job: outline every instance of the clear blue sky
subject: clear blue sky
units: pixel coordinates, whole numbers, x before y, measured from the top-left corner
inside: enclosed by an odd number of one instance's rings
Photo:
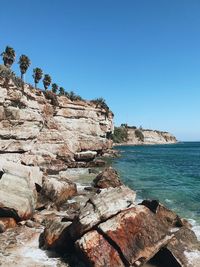
[[[115,114],[115,121],[116,125],[123,123],[157,129],[170,131],[176,135],[179,140],[200,140],[200,0],[194,0],[120,0],[36,0],[32,1],[24,0],[2,0],[0,18],[0,52],[8,45],[15,47],[18,58],[23,52],[31,58],[32,64],[26,78],[30,83],[33,67],[41,67],[45,73],[52,75],[54,81],[68,90],[74,90],[83,97],[89,99],[101,96],[105,98],[108,104]],[[20,73],[16,65],[12,68],[18,73]]]

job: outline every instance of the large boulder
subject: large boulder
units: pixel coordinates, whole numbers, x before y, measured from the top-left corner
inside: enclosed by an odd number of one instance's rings
[[[4,161],[1,161],[0,166],[1,179],[0,180],[0,217],[11,217],[18,221],[30,218],[32,216],[36,206],[37,200],[37,196],[36,185],[41,186],[42,184],[42,173],[40,172],[38,167],[30,167],[26,166],[16,163]]]
[[[69,231],[71,223],[70,221],[66,222],[59,221],[57,220],[58,221],[53,221],[49,223],[49,224],[45,229],[44,233],[41,235],[40,240],[40,247],[42,247],[46,249],[52,249],[59,250],[63,248],[66,250],[70,247],[71,242],[68,241],[70,240]],[[67,243],[66,241],[67,239]]]
[[[83,259],[87,264],[87,266],[100,267],[104,266],[109,267],[125,267],[122,260],[121,259],[119,254],[111,244],[100,234],[95,230],[94,230],[85,234],[81,239],[76,242],[76,247]]]
[[[41,194],[45,195],[48,198],[56,204],[61,204],[71,197],[75,195],[77,193],[77,189],[76,184],[66,179],[64,180],[58,180],[57,177],[46,177],[43,183]]]
[[[140,206],[136,206],[124,211],[123,211],[114,217],[98,225],[98,228],[102,234],[112,241],[111,243],[115,244],[116,249],[122,252],[123,256],[129,266],[140,266],[146,262],[162,247],[166,245],[173,236],[173,234],[167,231],[166,227],[157,220],[156,216],[150,211],[146,207]]]
[[[130,207],[135,204],[135,199],[136,195],[134,191],[124,186],[120,186],[122,187],[115,188],[103,189],[100,193],[95,195],[89,199],[86,205],[81,210],[78,219],[74,221],[71,233],[73,238],[76,239],[92,228],[97,225],[102,221],[104,221],[120,212],[121,211]]]
[[[120,182],[119,176],[117,172],[114,168],[110,167],[108,167],[96,176],[96,177],[93,181],[94,187],[100,188],[117,187],[122,185],[121,180]]]

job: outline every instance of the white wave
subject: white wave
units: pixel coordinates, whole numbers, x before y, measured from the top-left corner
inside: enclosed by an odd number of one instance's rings
[[[195,267],[199,267],[200,259],[200,251],[195,250],[193,251],[185,251],[184,253],[189,263],[190,265],[191,263],[191,266]]]

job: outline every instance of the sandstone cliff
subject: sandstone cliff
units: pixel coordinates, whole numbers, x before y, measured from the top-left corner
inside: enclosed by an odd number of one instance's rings
[[[40,166],[42,170],[52,171],[59,171],[64,169],[68,166],[77,167],[77,160],[83,168],[88,161],[92,160],[98,155],[102,153],[112,146],[112,142],[109,137],[113,130],[113,114],[89,101],[71,101],[65,96],[56,96],[51,93],[45,95],[42,91],[36,90],[30,85],[19,86],[15,80],[6,78],[0,77],[0,157],[31,166]]]

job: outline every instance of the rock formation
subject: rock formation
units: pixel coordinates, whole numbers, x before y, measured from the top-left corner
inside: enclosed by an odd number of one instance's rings
[[[136,129],[128,128],[128,137],[127,144],[166,144],[177,143],[176,137],[171,134],[172,133],[155,130],[140,129]]]
[[[94,160],[96,156],[101,154],[113,145],[109,137],[113,130],[113,114],[89,101],[72,101],[64,96],[57,96],[50,92],[43,93],[42,91],[36,90],[27,84],[22,87],[16,86],[12,79],[7,80],[0,75],[0,157],[2,158],[21,163],[28,166],[40,166],[41,170],[51,173],[58,172],[65,169],[69,166],[74,167],[79,166],[84,167],[90,164],[91,160]]]
[[[53,93],[36,90],[29,85],[18,83],[13,79],[3,78],[0,73],[0,201],[0,263],[1,267],[14,266],[56,266],[55,262],[50,264],[48,256],[45,252],[39,262],[35,255],[39,255],[43,252],[39,248],[56,251],[61,258],[68,254],[67,260],[59,261],[57,266],[124,267],[154,266],[159,267],[199,267],[200,256],[195,263],[189,256],[195,251],[200,252],[200,244],[194,233],[190,228],[190,224],[155,200],[146,200],[139,204],[135,201],[136,193],[127,187],[120,181],[118,173],[111,167],[107,168],[102,171],[86,185],[78,183],[74,176],[72,167],[86,167],[103,166],[105,162],[96,157],[110,152],[112,144],[110,137],[113,130],[113,114],[104,108],[96,106],[93,102],[85,101],[71,101],[64,96],[57,96]],[[138,132],[135,128],[134,133],[138,143],[143,142],[152,143],[156,140],[162,142],[172,142],[176,140],[166,133],[153,132],[149,138],[149,131]],[[93,176],[99,168],[90,171]],[[75,263],[69,264],[75,258]]]

